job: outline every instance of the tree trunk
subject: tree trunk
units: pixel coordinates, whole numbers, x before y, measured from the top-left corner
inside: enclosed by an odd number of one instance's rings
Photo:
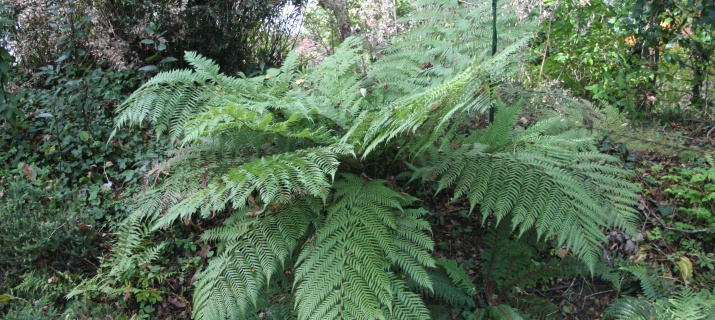
[[[336,29],[337,29],[340,42],[344,40],[348,37],[352,35],[351,25],[351,21],[348,10],[347,4],[347,0],[319,0],[317,4],[324,9],[330,11],[333,15],[335,19]]]

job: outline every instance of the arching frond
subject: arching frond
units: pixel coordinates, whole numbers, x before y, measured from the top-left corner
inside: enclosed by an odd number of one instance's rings
[[[287,203],[296,198],[304,195],[308,195],[324,199],[328,195],[330,187],[330,180],[336,172],[339,163],[336,157],[347,154],[351,151],[348,146],[333,145],[327,147],[307,149],[261,158],[230,169],[217,180],[207,185],[202,189],[169,208],[164,216],[157,220],[154,229],[158,229],[180,218],[186,218],[198,212],[204,217],[210,217],[212,212],[221,211],[229,208],[242,209],[247,207],[252,198],[254,193],[258,193],[264,206],[273,203]]]
[[[401,269],[416,282],[431,289],[431,281],[426,275],[426,267],[434,266],[434,261],[427,252],[434,244],[418,234],[426,228],[422,222],[415,220],[423,212],[403,210],[403,206],[409,204],[405,197],[383,185],[385,181],[375,180],[364,184],[359,177],[343,174],[341,179],[334,183],[335,192],[324,224],[304,247],[299,257],[295,277],[295,298],[299,319],[379,319],[383,318],[410,319],[416,310],[424,310],[418,318],[425,318],[426,310],[422,301],[413,294],[399,290],[403,281],[393,276],[394,272]]]
[[[201,273],[194,295],[194,317],[198,319],[244,319],[257,312],[260,300],[267,295],[267,287],[276,274],[282,272],[288,259],[292,254],[300,239],[305,237],[311,220],[315,218],[317,203],[313,201],[297,201],[289,206],[280,206],[272,207],[260,214],[243,211],[234,212],[222,227],[206,231],[202,236],[203,240],[219,242],[220,254],[210,260],[208,267]]]
[[[523,131],[515,131],[514,126],[519,108],[501,108],[494,122],[488,128],[474,133],[455,150],[446,150],[435,159],[430,159],[434,166],[420,168],[415,175],[425,180],[438,176],[438,191],[454,186],[455,198],[466,196],[473,210],[478,204],[483,221],[493,216],[499,221],[509,215],[513,229],[519,228],[521,233],[534,228],[542,238],[556,237],[558,246],[564,245],[573,251],[593,269],[600,258],[605,237],[600,228],[614,226],[635,235],[637,186],[626,180],[627,172],[618,167],[619,159],[593,151],[592,143],[588,132],[569,125],[567,119],[560,117],[547,119]]]

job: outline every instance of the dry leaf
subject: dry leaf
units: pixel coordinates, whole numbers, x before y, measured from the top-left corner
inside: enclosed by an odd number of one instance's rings
[[[21,169],[24,174],[26,177],[26,178],[34,180],[35,176],[34,174],[34,170],[26,163],[23,162],[22,164],[22,168]]]
[[[568,252],[567,248],[562,246],[561,248],[557,249],[557,253],[560,258],[563,259],[567,256]]]
[[[207,258],[210,251],[209,247],[202,247],[200,251],[196,253],[198,254],[197,255],[201,257],[202,259],[206,259]]]
[[[687,284],[689,283],[692,278],[693,274],[693,268],[692,263],[689,258],[683,256],[680,259],[677,263],[678,266],[680,270],[680,278]]]
[[[363,172],[360,176],[361,179],[364,184],[366,184],[371,181],[374,180],[368,176],[364,173]]]

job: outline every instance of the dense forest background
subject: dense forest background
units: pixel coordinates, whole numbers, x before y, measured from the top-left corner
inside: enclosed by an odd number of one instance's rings
[[[522,319],[714,319],[715,306],[715,4],[707,0],[511,0],[474,1],[442,0],[0,0],[0,318],[7,319],[310,319]]]

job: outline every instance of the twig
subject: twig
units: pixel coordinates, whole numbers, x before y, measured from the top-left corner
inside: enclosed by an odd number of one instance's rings
[[[574,285],[575,281],[573,281],[569,284],[556,287],[553,287],[545,289],[536,289],[524,290],[528,293],[541,293],[553,291],[562,290],[567,290],[571,288]],[[576,282],[577,286],[581,284],[580,280],[577,284]]]
[[[696,229],[689,229],[691,230],[685,229],[680,229],[667,226],[665,224],[657,215],[654,215],[654,216],[663,228],[664,229],[672,231],[690,234],[694,234],[708,232],[713,231],[709,228],[701,229],[694,230]]]
[[[702,233],[712,231],[708,228],[695,230],[681,229],[664,226],[663,227],[664,229],[673,231],[678,232],[691,234]]]
[[[63,223],[59,226],[52,230],[52,231],[49,236],[50,237],[52,237],[55,232],[61,228],[66,224],[66,223],[67,222]]]
[[[85,261],[96,268],[98,271],[99,267],[98,266],[86,258],[84,258],[84,262]]]
[[[626,134],[613,131],[609,131],[610,135],[623,138],[637,140],[643,142],[661,146],[669,148],[678,149],[684,151],[703,152],[692,148],[674,145],[670,144],[647,139],[633,136]]]
[[[608,293],[615,291],[615,289],[609,289],[611,290],[607,290],[591,294],[584,297],[583,300],[587,299],[593,296],[601,294]]]
[[[540,67],[539,74],[537,81],[537,85],[540,85],[546,58],[548,53],[550,40],[551,32],[552,21],[553,21],[555,14],[560,4],[557,3],[556,7],[555,8],[553,12],[552,10],[551,16],[549,20],[546,43],[545,46],[544,55],[542,59],[542,62]]]

